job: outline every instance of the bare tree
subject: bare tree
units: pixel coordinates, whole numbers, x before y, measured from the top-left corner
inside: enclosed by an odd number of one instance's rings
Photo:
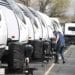
[[[39,0],[40,11],[43,12],[45,12],[46,8],[46,7],[50,2],[50,0]]]
[[[39,10],[42,12],[48,11],[49,16],[53,16],[57,17],[65,15],[64,14],[64,13],[69,6],[70,2],[70,0],[39,0]],[[48,8],[48,9],[45,8],[49,7]]]
[[[70,2],[70,0],[52,0],[52,3],[50,3],[54,5],[53,6],[51,9],[51,13],[50,16],[55,16],[55,17],[59,16],[59,17],[64,15],[64,13],[69,6]]]
[[[27,6],[30,6],[34,8],[37,6],[40,11],[45,13],[47,11],[48,11],[47,14],[50,16],[55,16],[56,17],[65,15],[64,14],[64,13],[69,6],[70,0],[19,0],[20,2]],[[37,4],[38,1],[38,6]]]
[[[19,1],[25,5],[28,6],[30,5],[30,0],[17,0]]]

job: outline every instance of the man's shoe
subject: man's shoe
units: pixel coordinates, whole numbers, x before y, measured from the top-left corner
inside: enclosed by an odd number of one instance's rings
[[[63,61],[63,65],[64,64],[67,62]]]

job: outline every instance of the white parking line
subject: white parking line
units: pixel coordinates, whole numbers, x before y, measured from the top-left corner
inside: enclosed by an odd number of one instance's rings
[[[55,65],[53,62],[52,64],[49,68],[45,73],[44,75],[48,75],[52,69]],[[67,50],[63,53],[65,54],[70,50]]]
[[[45,73],[44,75],[48,75],[49,73],[55,65],[54,62]]]
[[[67,50],[63,53],[65,54],[69,53],[67,52],[71,50]]]

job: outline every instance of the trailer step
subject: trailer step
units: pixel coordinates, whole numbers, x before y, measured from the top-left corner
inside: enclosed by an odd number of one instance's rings
[[[5,68],[0,68],[0,75],[5,75]]]

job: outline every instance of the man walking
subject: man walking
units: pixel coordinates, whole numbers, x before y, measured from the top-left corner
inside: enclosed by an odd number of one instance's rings
[[[63,33],[62,33],[59,31],[55,31],[54,34],[56,37],[56,42],[55,53],[56,51],[55,58],[55,63],[59,63],[59,58],[58,60],[59,55],[59,53],[62,59],[63,65],[65,62],[63,52],[64,54],[64,51],[65,41]]]

